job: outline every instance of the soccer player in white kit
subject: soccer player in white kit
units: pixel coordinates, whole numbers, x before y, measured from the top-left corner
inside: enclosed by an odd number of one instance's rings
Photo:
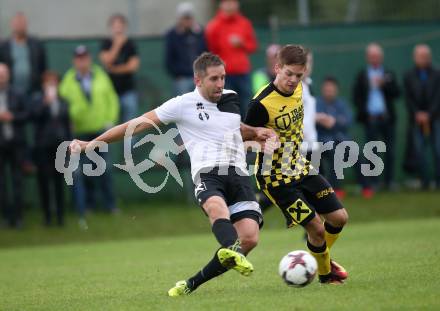
[[[256,246],[259,236],[259,229],[262,224],[262,215],[253,190],[247,170],[243,140],[252,140],[258,142],[263,149],[276,145],[276,133],[271,129],[252,127],[241,123],[238,95],[234,91],[224,90],[225,76],[225,64],[216,54],[204,53],[194,61],[194,79],[196,86],[194,91],[168,100],[159,107],[133,120],[139,124],[133,133],[137,134],[156,125],[175,123],[180,133],[191,160],[191,171],[193,180],[196,186],[195,197],[208,217],[212,226],[212,231],[220,245],[211,261],[197,273],[188,279],[177,282],[168,292],[169,297],[188,295],[203,283],[233,268],[245,277],[253,273],[253,266],[245,256]],[[130,121],[110,129],[92,141],[88,142],[75,140],[70,145],[71,152],[77,152],[94,147],[96,142],[110,143],[123,139]]]

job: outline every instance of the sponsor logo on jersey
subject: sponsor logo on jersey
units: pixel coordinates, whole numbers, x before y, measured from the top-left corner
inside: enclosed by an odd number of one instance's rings
[[[195,191],[195,196],[197,197],[200,193],[207,190],[206,186],[204,182],[200,182],[195,188],[194,193]]]
[[[328,188],[323,190],[317,193],[316,192],[316,197],[319,199],[323,198],[323,197],[327,196],[332,193],[334,193],[334,191],[332,187],[330,187]]]
[[[303,119],[303,115],[304,113],[302,105],[300,108],[296,108],[289,112],[276,117],[274,121],[277,128],[281,130],[287,130],[291,125],[291,124]]]
[[[199,111],[199,112],[198,116],[201,121],[208,120],[209,120],[209,115],[208,113],[204,111],[204,107],[202,102],[201,104],[200,102],[196,104],[197,111]]]

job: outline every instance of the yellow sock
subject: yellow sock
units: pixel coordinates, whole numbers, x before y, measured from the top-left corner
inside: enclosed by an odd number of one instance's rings
[[[316,260],[318,265],[318,274],[321,275],[325,275],[329,274],[331,270],[330,263],[330,259],[329,250],[325,242],[321,247],[317,247],[313,245],[308,241],[307,242],[307,246],[309,250],[309,251]]]
[[[324,224],[325,228],[325,238],[327,246],[330,249],[339,237],[341,230],[342,232],[342,227],[340,228],[334,227],[329,224],[330,223],[325,222]]]
[[[339,237],[339,233],[335,234],[330,233],[326,231],[325,234],[325,238],[327,246],[330,249],[338,238]]]

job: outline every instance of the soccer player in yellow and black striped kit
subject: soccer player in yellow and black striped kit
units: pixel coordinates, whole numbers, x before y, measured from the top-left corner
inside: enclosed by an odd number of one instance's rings
[[[348,275],[344,268],[331,259],[329,251],[338,237],[348,218],[347,213],[336,196],[329,182],[316,171],[300,152],[300,148],[303,138],[303,120],[304,112],[302,100],[302,79],[306,70],[307,52],[301,45],[285,45],[278,53],[278,58],[275,66],[276,76],[275,80],[258,91],[250,104],[245,123],[252,126],[262,126],[274,129],[279,137],[280,145],[272,154],[258,153],[256,163],[256,176],[258,186],[271,201],[280,208],[286,219],[288,228],[298,225],[303,226],[307,232],[307,247],[318,263],[319,279],[321,283],[336,284],[342,284]]]

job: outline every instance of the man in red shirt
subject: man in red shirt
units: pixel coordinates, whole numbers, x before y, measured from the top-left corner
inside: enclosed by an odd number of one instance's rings
[[[251,66],[249,58],[249,54],[253,53],[257,47],[257,42],[252,24],[249,20],[240,13],[239,0],[221,0],[219,6],[219,10],[214,18],[208,24],[205,31],[208,48],[211,52],[220,56],[226,62],[226,71],[227,75],[225,88],[234,90],[239,94],[240,100],[240,107],[242,118],[244,118],[250,98],[252,97],[250,76]]]

